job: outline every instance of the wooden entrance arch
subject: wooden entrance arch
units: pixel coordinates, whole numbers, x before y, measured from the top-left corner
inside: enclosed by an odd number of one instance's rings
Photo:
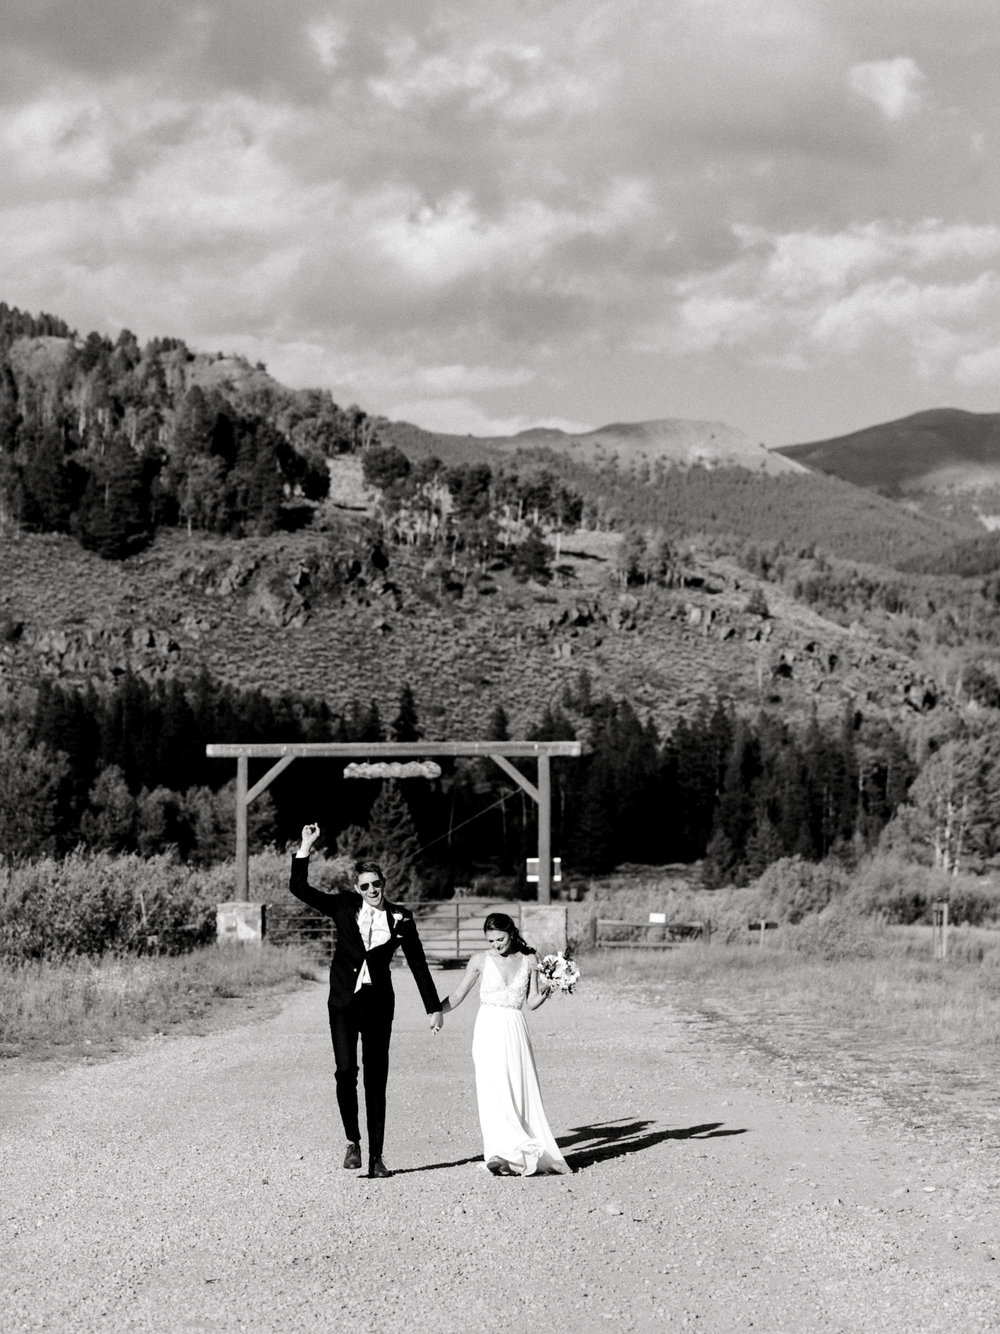
[[[235,758],[237,762],[236,806],[236,899],[246,901],[249,895],[247,817],[248,806],[297,758],[354,758],[372,761],[395,759],[423,759],[429,756],[468,757],[490,757],[536,802],[538,809],[538,903],[551,903],[552,852],[551,847],[551,796],[550,761],[552,757],[578,757],[581,753],[580,741],[449,741],[416,742],[342,743],[209,743],[205,749],[209,758]],[[270,758],[276,761],[252,787],[247,783],[250,758]],[[521,758],[537,759],[537,785],[533,783],[510,761]]]

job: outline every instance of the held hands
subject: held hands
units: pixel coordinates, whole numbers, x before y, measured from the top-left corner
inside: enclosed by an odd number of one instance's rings
[[[430,1017],[430,1026],[432,1033],[437,1034],[441,1029],[443,1025],[443,1015],[442,1011],[436,1011]]]

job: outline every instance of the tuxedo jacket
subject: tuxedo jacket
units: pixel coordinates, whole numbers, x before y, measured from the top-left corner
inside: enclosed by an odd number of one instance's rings
[[[390,966],[394,953],[401,947],[427,1013],[431,1014],[441,1009],[441,1003],[428,966],[412,913],[405,907],[384,901],[390,932],[388,941],[366,953],[356,919],[363,903],[361,895],[353,891],[327,893],[308,884],[308,857],[293,857],[290,882],[291,893],[316,911],[332,919],[336,927],[336,943],[331,963],[329,1005],[334,1008],[346,1007],[354,995],[359,974],[366,959],[372,986],[389,998],[393,995]]]

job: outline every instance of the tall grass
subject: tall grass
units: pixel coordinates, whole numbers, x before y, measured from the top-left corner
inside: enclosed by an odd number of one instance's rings
[[[802,949],[810,940],[812,952],[822,954],[825,947],[847,955],[854,947],[870,953],[872,934],[878,926],[930,922],[932,905],[941,900],[948,901],[951,921],[958,925],[1000,927],[1000,886],[975,876],[953,876],[881,852],[866,859],[852,873],[835,864],[810,862],[798,857],[783,858],[771,865],[749,887],[706,890],[699,883],[696,870],[684,879],[650,868],[589,883],[583,901],[568,904],[569,934],[585,945],[594,918],[647,922],[650,911],[665,914],[668,923],[708,922],[715,941],[740,943],[746,939],[748,923],[763,918],[790,925],[811,923],[812,934],[798,937]]]
[[[934,960],[931,930],[927,927],[892,927],[846,921],[840,933],[840,947],[832,950],[827,942],[817,949],[816,922],[780,927],[763,947],[755,943],[691,943],[663,951],[600,950],[589,953],[583,965],[586,980],[647,1000],[666,999],[696,1008],[714,1002],[767,1024],[772,1036],[779,1035],[783,1024],[805,1020],[820,1028],[854,1031],[874,1044],[918,1045],[1000,1055],[1000,932],[966,927],[951,930],[947,959]]]
[[[203,947],[177,957],[141,957],[114,955],[50,961],[29,960],[0,971],[0,1055],[39,1057],[106,1053],[117,1049],[123,1041],[196,1026],[226,1001],[287,991],[316,975],[314,966],[300,950],[266,945],[259,947]]]

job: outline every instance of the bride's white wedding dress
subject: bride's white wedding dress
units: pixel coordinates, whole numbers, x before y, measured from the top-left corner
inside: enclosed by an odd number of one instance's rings
[[[479,1114],[484,1146],[484,1159],[500,1158],[515,1174],[567,1173],[570,1169],[557,1146],[545,1116],[528,1029],[522,1012],[531,979],[528,956],[521,956],[521,965],[508,983],[494,957],[486,953],[480,985],[480,1006],[474,1027],[473,1048]]]

